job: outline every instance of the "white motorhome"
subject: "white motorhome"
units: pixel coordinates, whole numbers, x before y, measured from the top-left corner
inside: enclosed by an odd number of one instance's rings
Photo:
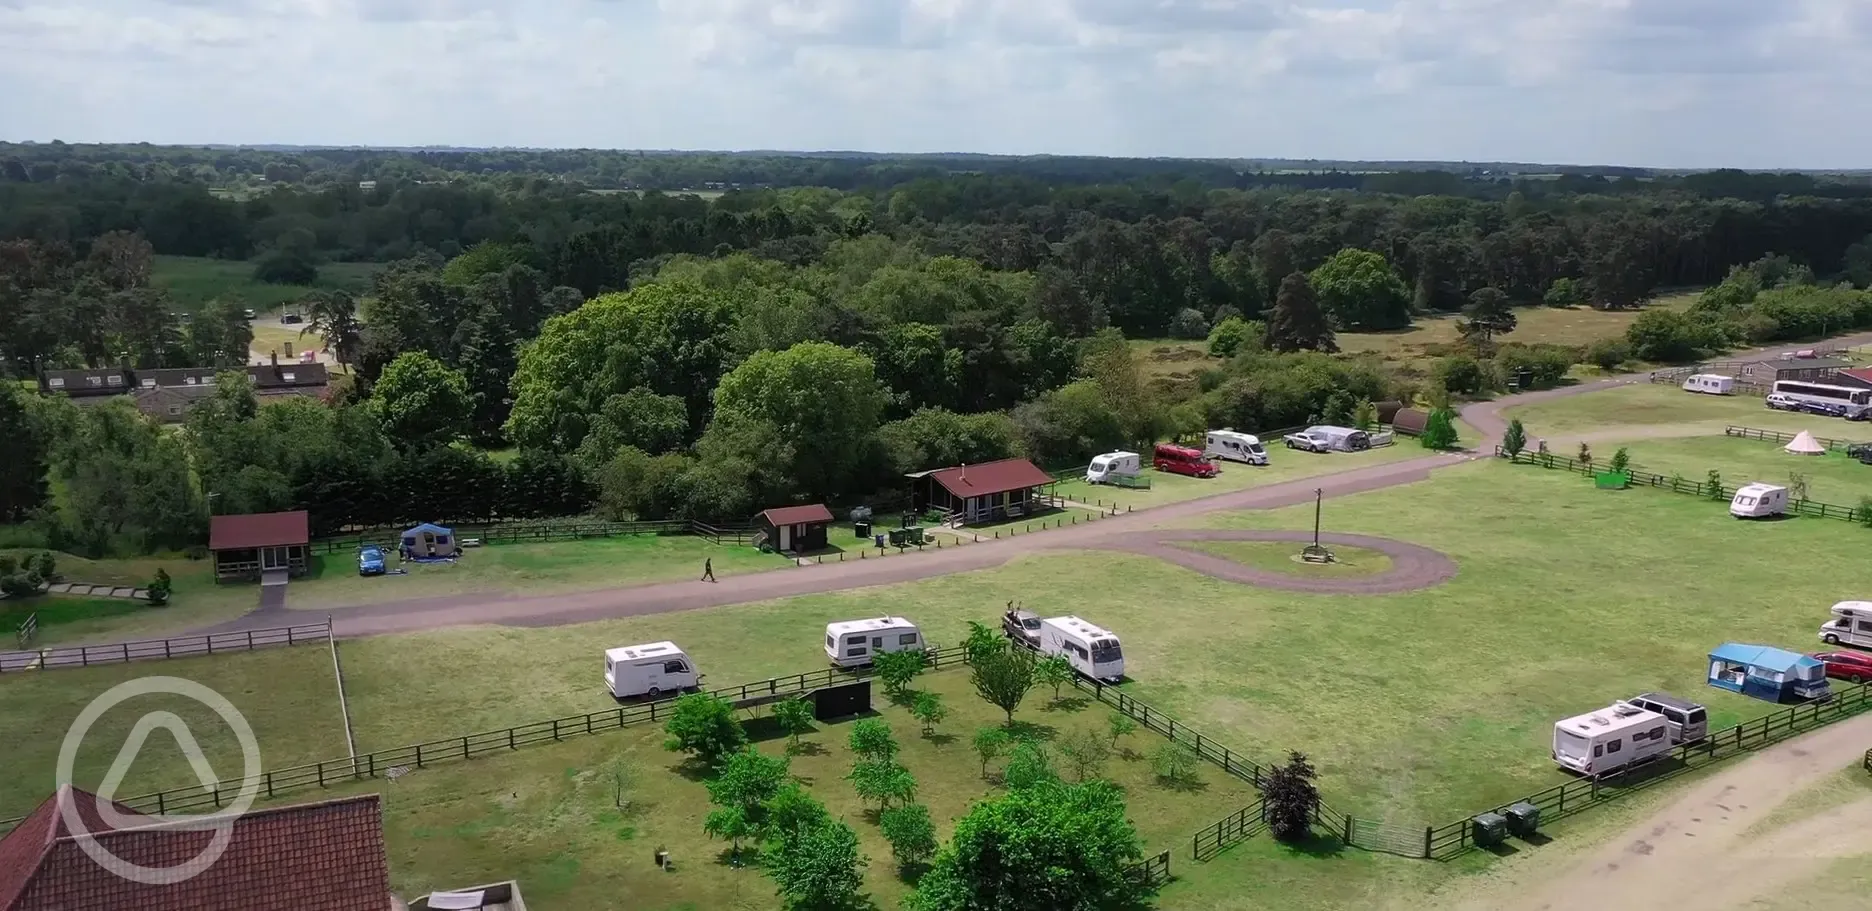
[[[1369,449],[1372,445],[1371,435],[1359,429],[1327,425],[1316,425],[1309,428],[1304,432],[1325,439],[1332,450],[1349,452]]]
[[[605,653],[605,681],[613,696],[619,698],[646,696],[653,698],[669,692],[678,692],[698,686],[701,678],[692,659],[674,642],[665,641],[621,648],[608,649]]]
[[[825,631],[825,651],[832,663],[840,667],[859,667],[871,664],[876,655],[907,650],[922,650],[926,647],[918,628],[912,621],[900,617],[886,616],[877,618],[829,623]]]
[[[1119,477],[1134,477],[1142,471],[1139,453],[1118,451],[1099,455],[1092,459],[1086,471],[1085,479],[1089,484],[1112,483]]]
[[[1785,514],[1788,501],[1788,489],[1784,486],[1755,482],[1740,487],[1732,499],[1730,510],[1731,515],[1737,518],[1753,518],[1768,517]]]
[[[1122,679],[1124,672],[1122,648],[1117,635],[1074,616],[1046,618],[1041,621],[1039,650],[1043,655],[1063,655],[1075,670],[1086,677],[1107,682],[1116,682]]]
[[[1561,720],[1554,725],[1552,753],[1554,761],[1563,768],[1592,777],[1602,776],[1667,754],[1672,747],[1668,721],[1663,715],[1623,702],[1616,702],[1605,709]]]
[[[1729,376],[1714,374],[1696,374],[1687,377],[1681,385],[1682,390],[1698,393],[1718,395],[1730,395],[1734,393],[1735,379]]]
[[[1269,455],[1257,436],[1225,428],[1207,432],[1205,439],[1204,456],[1229,460],[1252,465],[1269,465]]]
[[[1872,602],[1860,601],[1845,601],[1834,604],[1830,612],[1835,619],[1819,628],[1819,639],[1830,645],[1847,645],[1872,648]]]

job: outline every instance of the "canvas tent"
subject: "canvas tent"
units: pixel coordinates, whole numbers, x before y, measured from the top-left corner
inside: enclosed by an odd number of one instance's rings
[[[1780,703],[1822,698],[1829,693],[1823,662],[1815,658],[1769,646],[1730,642],[1718,647],[1710,653],[1709,685],[1765,700]]]
[[[425,523],[405,531],[400,536],[400,549],[404,557],[416,559],[432,559],[454,557],[457,552],[457,545],[451,529],[437,525]]]
[[[1783,448],[1786,452],[1803,455],[1822,455],[1827,451],[1826,447],[1818,443],[1808,431],[1803,430],[1788,444]]]

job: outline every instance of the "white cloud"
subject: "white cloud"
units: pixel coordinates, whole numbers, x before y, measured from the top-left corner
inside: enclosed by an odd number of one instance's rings
[[[1872,36],[1871,0],[1065,0],[0,0],[0,136],[25,139],[710,148],[842,148],[1251,157],[1494,159],[1743,167],[1863,165],[1872,140],[1872,71],[1858,51]]]

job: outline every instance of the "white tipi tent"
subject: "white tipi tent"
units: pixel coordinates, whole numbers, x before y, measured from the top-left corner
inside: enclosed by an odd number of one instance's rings
[[[1809,432],[1803,430],[1784,448],[1786,452],[1803,455],[1822,455],[1827,451],[1826,447],[1819,444]]]

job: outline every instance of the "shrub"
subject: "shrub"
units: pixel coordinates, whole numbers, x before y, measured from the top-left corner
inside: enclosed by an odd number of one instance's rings
[[[155,606],[161,606],[167,603],[171,594],[172,582],[165,570],[159,567],[146,589],[146,596],[149,603]]]
[[[1179,311],[1173,318],[1169,327],[1169,333],[1172,338],[1190,340],[1206,338],[1210,331],[1209,323],[1200,311],[1192,308],[1186,308]]]
[[[977,730],[972,740],[972,745],[981,762],[981,775],[985,778],[987,763],[1003,754],[1011,740],[1010,736],[1004,729],[996,727],[985,727]]]
[[[1481,364],[1473,357],[1459,354],[1439,359],[1432,369],[1432,381],[1447,392],[1473,394],[1481,391],[1485,388],[1487,376]]]
[[[1631,358],[1631,346],[1626,340],[1618,338],[1604,338],[1587,345],[1584,356],[1586,362],[1593,364],[1608,372],[1616,370]]]
[[[40,581],[34,573],[16,573],[0,578],[0,593],[9,598],[27,598],[40,594],[39,586]]]
[[[848,745],[852,752],[865,760],[889,760],[898,753],[898,745],[890,728],[886,723],[878,719],[865,719],[854,724],[848,739]]]
[[[1624,473],[1628,471],[1630,466],[1630,457],[1628,451],[1625,447],[1620,447],[1616,451],[1609,465],[1610,471],[1616,473]]]
[[[1003,776],[1004,784],[1010,789],[1015,790],[1033,787],[1048,782],[1058,782],[1058,777],[1052,766],[1051,758],[1040,744],[1028,741],[1024,741],[1017,744],[1011,752]]]
[[[805,699],[796,698],[784,700],[774,706],[773,713],[774,720],[789,737],[788,750],[798,750],[801,735],[811,729],[814,719],[813,703]]]
[[[893,856],[901,866],[908,867],[921,863],[934,854],[937,846],[935,831],[927,807],[921,804],[911,803],[885,810],[879,816],[880,829],[891,846]]]
[[[1352,418],[1352,425],[1357,429],[1369,431],[1375,429],[1377,425],[1377,410],[1375,404],[1370,399],[1362,399],[1354,410]]]
[[[40,576],[43,581],[50,582],[58,581],[59,577],[56,571],[56,560],[54,554],[49,551],[42,551],[31,560],[30,570]]]
[[[1704,487],[1706,496],[1712,500],[1720,500],[1725,499],[1720,471],[1713,469],[1708,471]]]
[[[736,719],[733,707],[726,701],[705,693],[685,695],[677,700],[664,730],[669,735],[664,746],[671,751],[689,753],[707,765],[714,766],[746,744],[746,733]]]
[[[1587,296],[1579,282],[1572,278],[1563,277],[1555,279],[1543,296],[1543,302],[1549,307],[1564,308],[1586,303]]]
[[[1425,448],[1436,450],[1445,450],[1455,447],[1458,442],[1458,435],[1454,425],[1453,412],[1447,408],[1440,408],[1431,412],[1427,418],[1425,428],[1419,438],[1421,445]]]
[[[1302,753],[1292,752],[1288,762],[1269,771],[1262,786],[1262,791],[1270,830],[1278,840],[1290,842],[1304,840],[1311,835],[1311,824],[1320,802],[1319,793],[1313,782],[1317,775]]]
[[[1505,376],[1515,376],[1522,370],[1528,371],[1528,388],[1551,388],[1564,380],[1569,370],[1580,358],[1580,350],[1572,347],[1548,344],[1503,346],[1494,360]]]
[[[1087,729],[1082,729],[1066,735],[1059,741],[1059,750],[1074,773],[1076,780],[1083,782],[1090,777],[1095,777],[1110,757],[1112,745],[1102,733]]]
[[[18,571],[19,565],[17,559],[10,555],[0,554],[0,577],[11,575]]]
[[[1526,448],[1527,440],[1524,427],[1521,421],[1517,418],[1511,420],[1503,436],[1502,448],[1511,458],[1517,455]]]
[[[874,669],[882,681],[885,693],[893,697],[902,695],[910,683],[924,668],[926,660],[925,652],[918,650],[907,650],[876,655],[873,661]]]
[[[1872,528],[1872,496],[1866,496],[1862,495],[1859,502],[1858,507],[1854,514],[1854,520],[1865,527]]]
[[[1160,781],[1176,786],[1182,786],[1194,781],[1197,761],[1195,754],[1181,744],[1172,742],[1163,744],[1153,753],[1151,761],[1153,771]]]
[[[1261,324],[1249,322],[1236,316],[1218,319],[1208,336],[1208,353],[1213,356],[1226,359],[1262,347],[1262,335]]]

